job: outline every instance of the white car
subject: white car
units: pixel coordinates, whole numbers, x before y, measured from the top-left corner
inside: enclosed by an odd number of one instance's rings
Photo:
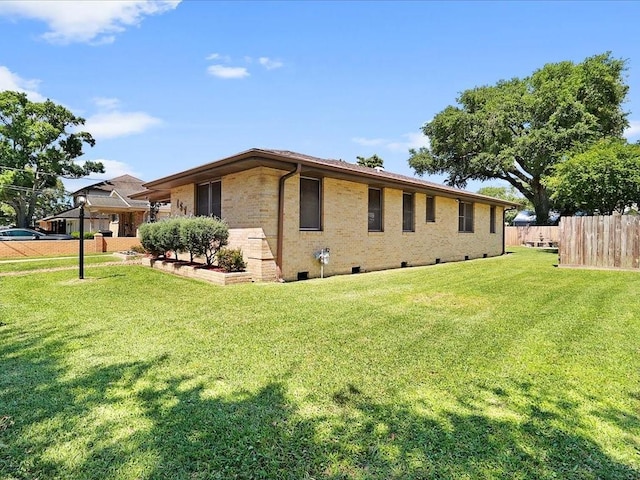
[[[64,234],[47,234],[30,229],[24,228],[10,228],[6,229],[0,229],[0,241],[14,241],[37,240],[68,240],[73,238],[70,235]]]

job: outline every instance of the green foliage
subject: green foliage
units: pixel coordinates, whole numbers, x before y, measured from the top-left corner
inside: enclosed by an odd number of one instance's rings
[[[137,253],[142,254],[146,253],[146,249],[141,245],[132,245],[129,250],[134,252]]]
[[[217,265],[227,272],[240,272],[245,270],[246,266],[241,249],[222,248],[216,253]]]
[[[76,270],[2,277],[0,344],[0,420],[0,479],[71,479],[148,480],[171,479],[291,479],[346,480],[407,479],[631,480],[640,478],[640,424],[638,387],[640,322],[640,275],[634,272],[557,269],[557,255],[516,247],[510,256],[285,284],[266,283],[218,287],[136,266],[106,266],[87,269],[87,280],[78,282]]]
[[[483,86],[464,91],[457,100],[459,106],[449,106],[422,127],[423,133],[429,137],[430,147],[410,150],[409,164],[419,175],[444,173],[448,174],[447,184],[464,187],[468,180],[502,179],[508,182],[533,204],[540,224],[546,223],[551,205],[550,194],[543,180],[553,172],[553,167],[567,157],[603,138],[620,137],[627,124],[627,114],[621,108],[629,89],[624,81],[625,61],[612,58],[610,53],[590,57],[578,64],[567,61],[547,65],[525,78],[499,81],[495,86]]]
[[[157,233],[160,231],[157,223],[144,223],[139,226],[138,231],[142,247],[144,248],[146,252],[155,257],[164,255],[167,252],[161,248],[161,243],[157,237]]]
[[[356,156],[358,165],[365,166],[370,168],[383,167],[385,161],[376,154],[373,155],[373,156],[366,158],[360,156]]]
[[[640,203],[640,145],[629,144],[625,141],[615,139],[600,141],[587,151],[576,155],[556,165],[552,176],[547,179],[547,185],[553,192],[552,198],[569,214],[581,210],[591,214],[609,215],[615,212],[623,213],[627,207]]]
[[[156,228],[155,241],[158,242],[158,248],[166,252],[173,251],[175,255],[175,259],[178,260],[178,255],[180,251],[184,251],[185,247],[185,243],[181,233],[181,224],[183,220],[182,218],[169,218],[156,223],[155,222]]]
[[[96,143],[89,133],[74,130],[84,123],[84,119],[73,115],[69,110],[48,100],[44,102],[32,102],[28,100],[26,94],[12,91],[1,91],[0,96],[0,201],[10,205],[14,211],[16,225],[22,227],[32,224],[39,199],[59,187],[58,181],[60,176],[78,178],[93,172],[104,172],[103,164],[97,162],[87,161],[81,166],[73,161],[82,155],[84,144],[92,146]]]
[[[190,253],[191,258],[203,256],[207,265],[212,265],[216,254],[220,248],[226,245],[228,241],[228,225],[223,220],[212,217],[178,217],[154,223],[147,223],[140,226],[139,233],[142,245],[146,251],[155,256],[165,255],[169,251],[174,251],[177,259],[178,252],[186,251]]]
[[[95,235],[96,232],[84,232],[84,239],[93,239]],[[79,233],[80,232],[76,231],[69,234],[75,239],[79,239]]]

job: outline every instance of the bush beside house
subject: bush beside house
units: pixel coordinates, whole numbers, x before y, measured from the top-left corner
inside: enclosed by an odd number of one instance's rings
[[[212,217],[179,217],[165,220],[155,223],[148,223],[140,226],[139,233],[142,245],[148,253],[155,257],[166,256],[168,252],[174,252],[176,260],[179,253],[189,252],[191,262],[197,257],[204,257],[206,266],[212,266],[216,260],[219,267],[230,272],[238,272],[243,270],[246,266],[240,249],[222,249],[228,243],[229,231],[228,225],[223,220]]]

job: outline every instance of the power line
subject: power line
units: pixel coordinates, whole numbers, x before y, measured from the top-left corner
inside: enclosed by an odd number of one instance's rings
[[[44,175],[48,176],[59,177],[68,180],[88,180],[100,182],[103,181],[109,181],[112,179],[101,178],[79,177],[71,177],[63,175],[59,175],[46,172],[38,172],[39,175]],[[27,169],[21,168],[9,167],[0,165],[0,169],[1,169],[26,172],[31,173],[35,173],[35,171]]]

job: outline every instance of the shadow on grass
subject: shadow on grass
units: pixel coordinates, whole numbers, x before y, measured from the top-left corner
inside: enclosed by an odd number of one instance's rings
[[[59,336],[40,343],[26,338],[7,345],[7,335],[0,331],[0,360],[3,370],[0,379],[0,418],[6,418],[4,430],[0,429],[0,478],[14,479],[110,479],[323,478],[327,479],[406,478],[512,478],[640,479],[640,471],[607,455],[596,443],[578,433],[581,421],[576,400],[544,396],[529,384],[510,384],[490,388],[476,385],[473,396],[457,399],[448,410],[434,412],[434,405],[381,404],[356,385],[348,385],[332,394],[322,407],[307,412],[290,400],[285,383],[273,382],[254,392],[234,392],[216,396],[216,382],[224,382],[224,378],[203,381],[177,376],[168,379],[158,371],[170,364],[170,358],[159,357],[149,361],[90,367],[72,374],[65,369],[62,353],[69,338]],[[640,420],[626,412],[607,410],[602,417],[636,432]]]

